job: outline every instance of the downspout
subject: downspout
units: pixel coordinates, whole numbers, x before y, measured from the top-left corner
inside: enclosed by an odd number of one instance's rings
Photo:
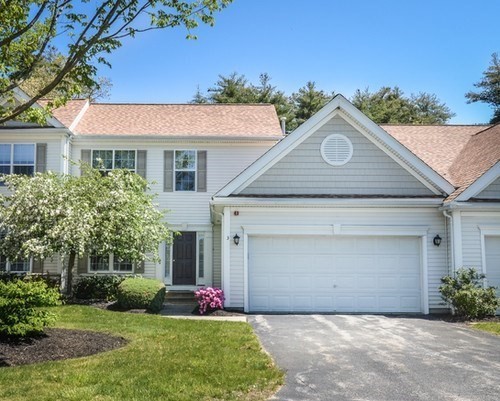
[[[447,250],[447,254],[446,258],[450,275],[453,273],[454,276],[455,266],[454,253],[454,249],[455,243],[454,245],[453,226],[453,220],[451,215],[448,210],[442,210],[444,216],[449,219],[450,226],[450,230],[448,232],[448,224],[445,224],[445,235],[449,242],[449,249]],[[450,253],[452,262],[450,266],[449,260],[450,258]]]

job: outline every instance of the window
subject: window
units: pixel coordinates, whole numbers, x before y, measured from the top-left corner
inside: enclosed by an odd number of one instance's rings
[[[176,150],[175,153],[175,191],[196,191],[196,150]]]
[[[117,273],[132,273],[134,269],[134,264],[130,261],[124,260],[120,260],[112,254],[104,256],[93,255],[89,257],[89,271],[96,273],[108,273],[112,272]],[[112,269],[109,268],[112,267]]]
[[[29,272],[30,270],[30,261],[28,260],[22,260],[20,259],[12,262],[8,261],[6,257],[4,255],[0,255],[0,272],[22,273]]]
[[[92,150],[92,167],[101,169],[104,171],[110,171],[114,169],[127,169],[134,172],[136,171],[136,150]]]
[[[35,144],[0,144],[0,174],[18,174],[33,175],[35,170]]]

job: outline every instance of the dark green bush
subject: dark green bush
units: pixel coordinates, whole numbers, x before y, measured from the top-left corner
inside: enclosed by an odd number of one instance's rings
[[[489,316],[495,315],[496,311],[500,306],[500,300],[496,295],[496,291],[495,287],[484,287],[485,275],[477,272],[475,268],[462,268],[456,271],[456,277],[446,276],[441,279],[443,284],[439,288],[442,297],[452,308],[454,314],[463,319],[480,319]]]
[[[96,275],[89,276],[83,276],[79,278],[77,283],[73,286],[73,294],[74,298],[84,300],[103,300],[112,301],[117,299],[117,293],[119,284],[128,277],[135,277],[137,276],[123,275]]]
[[[162,309],[166,291],[165,285],[157,280],[141,278],[127,278],[118,285],[117,300],[118,306],[127,309],[146,309],[153,313],[157,313]]]
[[[17,337],[27,337],[41,333],[45,327],[55,321],[55,314],[41,308],[55,306],[60,304],[60,294],[55,288],[51,288],[42,280],[26,280],[21,278],[15,279],[5,282],[0,281],[0,336]]]

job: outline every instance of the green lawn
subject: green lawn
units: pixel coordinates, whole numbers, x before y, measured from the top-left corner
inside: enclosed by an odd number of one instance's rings
[[[500,335],[500,322],[482,322],[478,323],[474,323],[473,326],[474,328],[492,333],[499,335]]]
[[[178,400],[266,400],[283,381],[283,374],[261,350],[259,343],[248,324],[243,323],[170,319],[153,315],[143,315],[105,311],[83,306],[65,306],[57,308],[60,316],[56,327],[97,330],[123,336],[131,341],[123,348],[83,358],[0,369],[0,400],[51,400],[97,400],[101,401]]]

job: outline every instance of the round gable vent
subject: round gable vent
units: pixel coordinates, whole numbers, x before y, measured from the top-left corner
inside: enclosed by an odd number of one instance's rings
[[[353,152],[353,147],[351,142],[346,136],[339,134],[332,134],[324,139],[321,145],[321,154],[324,161],[331,165],[336,166],[340,166],[346,164],[352,158]]]

